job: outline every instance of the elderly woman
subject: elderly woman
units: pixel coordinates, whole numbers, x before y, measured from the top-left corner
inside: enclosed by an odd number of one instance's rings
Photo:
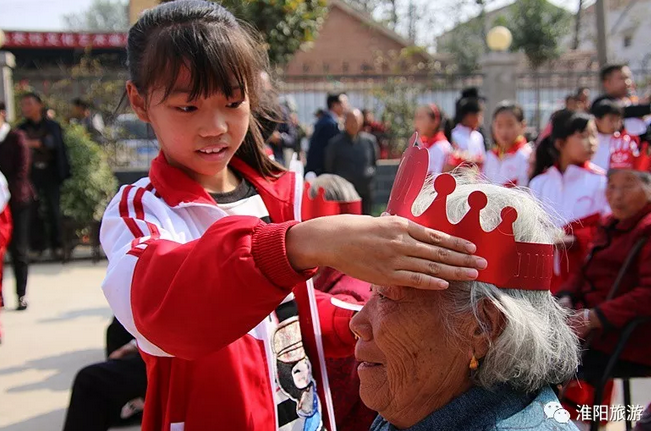
[[[451,282],[448,290],[423,292],[397,286],[373,286],[373,296],[351,322],[351,328],[358,338],[355,355],[359,361],[360,395],[366,405],[380,414],[371,427],[371,431],[404,430],[418,431],[441,430],[576,430],[567,412],[561,408],[550,386],[568,379],[578,367],[578,340],[566,322],[567,313],[557,303],[548,290],[551,269],[548,261],[544,269],[547,274],[547,287],[534,286],[505,288],[486,282]],[[518,212],[510,240],[524,243],[553,244],[559,233],[548,216],[537,202],[524,191],[475,182],[470,177],[457,178],[457,188],[447,198],[447,216],[452,226],[458,222],[470,232],[473,217],[479,218],[483,231],[478,228],[470,235],[478,241],[483,236],[492,248],[500,248],[503,244],[493,240],[493,229],[504,232],[502,209],[509,206]],[[468,206],[469,195],[478,189],[486,195],[488,203],[484,209],[470,217]],[[432,191],[426,188],[419,196],[413,207],[417,217],[434,199]],[[432,214],[414,219],[420,224],[435,225],[441,223],[440,215]],[[488,271],[493,264],[499,270],[506,264],[489,259]]]
[[[583,356],[583,364],[579,374],[582,379],[593,385],[601,379],[609,359],[620,339],[622,329],[635,319],[641,317],[651,317],[651,241],[647,241],[651,236],[651,178],[643,152],[640,157],[635,148],[621,148],[613,150],[606,192],[606,197],[613,213],[601,226],[588,257],[582,269],[573,275],[558,293],[561,303],[577,310],[571,320],[577,334],[584,339],[589,332],[594,333],[588,349]],[[618,375],[651,375],[651,346],[648,341],[651,330],[651,321],[636,328],[623,351],[615,370]],[[609,294],[622,267],[636,245],[640,240],[642,245],[629,267],[624,271],[624,275],[614,296],[610,299]]]

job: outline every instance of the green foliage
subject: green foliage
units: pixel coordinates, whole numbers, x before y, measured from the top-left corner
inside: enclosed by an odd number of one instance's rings
[[[94,112],[100,113],[106,119],[111,117],[115,114],[125,89],[126,74],[108,70],[103,67],[99,58],[87,55],[83,57],[78,64],[62,71],[57,75],[52,74],[45,87],[42,81],[36,80],[32,82],[20,82],[15,85],[16,107],[20,106],[19,102],[21,95],[32,90],[41,94],[47,107],[53,109],[57,115],[56,120],[61,121],[68,118],[71,113],[71,101],[74,96],[78,96],[92,104]],[[124,104],[122,108],[126,108],[128,104]]]
[[[304,44],[314,41],[328,11],[326,0],[223,0],[218,2],[226,7],[239,18],[253,25],[265,39],[270,59],[273,65],[282,65],[289,61],[294,53]]]
[[[118,184],[107,162],[105,153],[99,145],[92,141],[82,126],[67,126],[65,130],[64,138],[67,146],[72,172],[72,177],[64,182],[62,189],[61,202],[62,215],[70,217],[77,222],[84,225],[92,222],[101,220],[104,210],[116,192]]]
[[[123,31],[127,30],[129,26],[128,11],[128,2],[121,0],[95,0],[86,11],[65,15],[63,19],[65,23],[70,30],[81,31],[95,31],[104,32]]]
[[[408,142],[414,131],[413,124],[413,120],[417,106],[417,97],[421,89],[417,86],[410,83],[404,78],[390,78],[384,86],[380,89],[375,91],[375,96],[384,107],[382,115],[382,122],[391,125],[388,131],[390,157],[399,157],[407,146]]]
[[[546,0],[518,0],[513,6],[511,12],[511,18],[506,25],[511,31],[513,35],[513,43],[512,47],[513,51],[523,50],[532,67],[535,71],[547,62],[560,56],[560,39],[571,32],[571,14],[564,9],[554,6]]]
[[[466,23],[459,25],[452,31],[443,43],[438,47],[438,51],[450,53],[453,55],[454,59],[460,73],[471,73],[477,71],[480,67],[479,62],[480,58],[486,51],[485,40],[480,36],[483,32],[483,21],[480,19],[474,19]]]

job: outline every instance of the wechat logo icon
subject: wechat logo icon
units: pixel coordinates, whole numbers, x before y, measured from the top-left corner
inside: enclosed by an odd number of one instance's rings
[[[570,422],[570,413],[565,409],[562,406],[559,402],[554,401],[547,403],[544,407],[544,411],[548,420],[553,418],[556,422],[564,424]]]

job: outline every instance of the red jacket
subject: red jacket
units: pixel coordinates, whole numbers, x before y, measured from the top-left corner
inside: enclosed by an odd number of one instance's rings
[[[619,339],[622,328],[638,316],[651,316],[651,240],[644,245],[631,267],[626,273],[614,298],[608,301],[606,299],[622,266],[632,248],[639,238],[651,236],[651,204],[648,204],[640,213],[630,219],[618,223],[611,215],[599,230],[587,261],[581,271],[575,273],[562,287],[559,296],[569,295],[578,308],[594,308],[604,327],[597,335],[591,346],[597,350],[612,353]],[[651,366],[651,345],[647,342],[651,329],[651,323],[647,323],[637,329],[631,338],[622,354],[621,359]]]
[[[360,397],[359,392],[360,381],[357,371],[358,363],[354,356],[343,358],[326,358],[328,375],[331,386],[338,431],[356,431],[369,429],[377,413],[365,406]],[[316,278],[314,284],[315,289],[328,293],[347,302],[365,303],[371,296],[369,283],[355,279],[331,268],[323,268],[322,272]]]
[[[302,190],[292,173],[284,173],[278,179],[267,180],[235,158],[230,165],[255,186],[275,224],[266,224],[256,217],[226,215],[200,185],[179,170],[170,166],[162,155],[153,161],[150,176],[122,189],[108,206],[102,224],[101,241],[110,261],[103,290],[117,318],[136,338],[147,365],[148,381],[143,431],[249,430],[271,431],[277,429],[274,399],[269,338],[262,333],[268,317],[292,290],[298,306],[303,343],[310,359],[320,401],[324,426],[331,430],[332,409],[324,357],[351,356],[355,341],[348,325],[353,312],[333,306],[330,295],[315,291],[308,280],[315,272],[296,273],[287,260],[285,248],[286,231],[295,224],[294,214],[300,214],[300,196],[295,199],[295,190]]]

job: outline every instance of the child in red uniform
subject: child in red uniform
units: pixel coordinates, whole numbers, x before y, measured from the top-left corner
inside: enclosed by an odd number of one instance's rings
[[[319,265],[332,267],[367,282],[435,289],[447,287],[442,279],[473,279],[486,260],[466,255],[476,248],[395,217],[334,216],[299,223],[302,181],[266,157],[257,119],[264,115],[259,78],[267,64],[257,40],[224,7],[208,1],[177,0],[146,11],[129,32],[127,51],[130,77],[126,89],[132,107],[141,120],[151,124],[162,150],[152,164],[149,177],[122,188],[107,208],[102,224],[101,240],[110,262],[102,289],[119,321],[135,336],[147,366],[148,386],[143,423],[145,431],[245,430],[336,429],[324,359],[351,355],[355,341],[348,327],[352,311],[334,306],[329,295],[314,291],[309,280]],[[453,252],[441,254],[439,247],[452,248]]]
[[[529,177],[528,173],[531,155],[534,150],[523,135],[526,126],[523,109],[518,105],[507,101],[499,105],[493,115],[492,129],[495,142],[494,148],[487,153],[483,169],[483,173],[488,180],[495,184],[509,186],[518,186],[523,187],[528,185]]]
[[[442,173],[452,152],[452,147],[449,141],[450,137],[450,131],[445,130],[448,125],[448,120],[445,115],[436,104],[424,105],[418,108],[415,114],[414,123],[415,129],[419,133],[423,146],[428,149],[429,155],[429,172],[434,175]]]
[[[553,114],[551,136],[539,144],[536,153],[536,165],[529,186],[533,194],[552,212],[559,227],[564,227],[567,234],[557,253],[552,284],[552,293],[556,292],[572,271],[579,267],[586,255],[602,216],[610,211],[605,197],[606,183],[605,171],[590,162],[597,148],[597,132],[593,116],[584,113],[565,110]]]

